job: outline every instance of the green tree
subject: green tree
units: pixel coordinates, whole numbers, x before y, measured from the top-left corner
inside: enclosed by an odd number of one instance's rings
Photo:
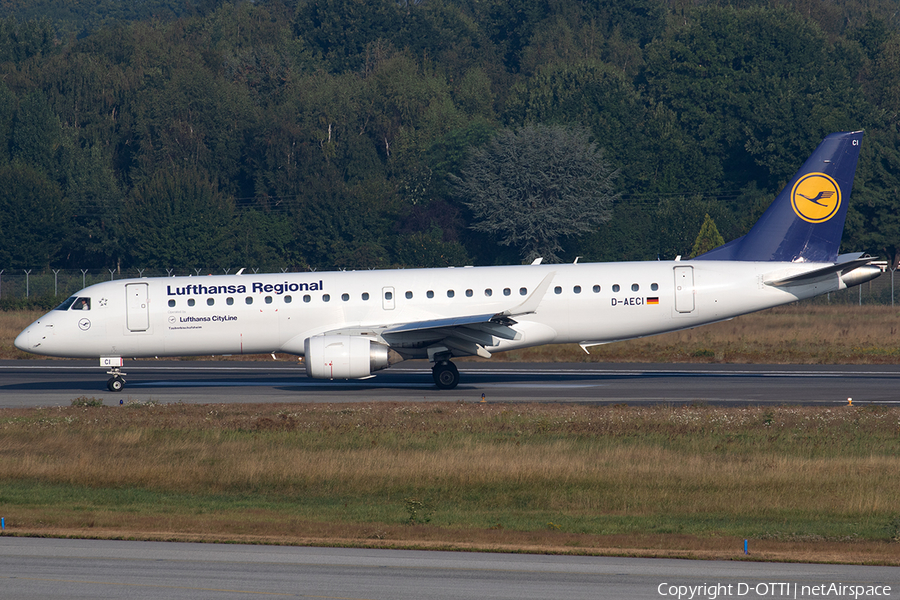
[[[501,245],[515,247],[526,262],[540,256],[551,262],[560,260],[561,242],[565,237],[587,233],[609,218],[609,207],[614,197],[613,182],[617,174],[605,159],[602,150],[590,141],[588,131],[557,126],[536,125],[501,132],[486,146],[474,152],[459,177],[453,177],[457,195],[473,214],[472,229],[492,237]]]
[[[218,187],[204,172],[191,169],[175,169],[171,171],[161,171],[134,189],[125,204],[123,229],[128,240],[127,253],[132,265],[159,268],[202,268],[227,264],[234,258],[234,200],[219,191]]]
[[[49,20],[46,16],[39,19],[31,19],[24,21],[9,17],[0,19],[0,63],[9,61],[19,63],[34,57],[54,53],[57,49],[57,38],[55,30]]]
[[[15,116],[17,102],[15,96],[6,84],[0,80],[0,166],[9,162],[9,150],[12,127]]]
[[[694,244],[689,258],[693,258],[720,246],[725,243],[723,238],[716,227],[714,220],[707,213]]]
[[[65,266],[85,268],[95,268],[115,266],[121,256],[121,236],[120,209],[123,197],[108,157],[97,146],[85,147],[79,146],[74,133],[66,128],[61,146],[57,174],[71,218],[65,239]]]
[[[52,110],[44,95],[36,90],[27,94],[18,107],[13,125],[10,148],[13,159],[40,169],[49,175],[55,171],[56,161],[55,153],[61,140],[61,125],[57,116]]]
[[[678,256],[690,256],[696,236],[695,232],[702,230],[706,218],[711,214],[715,215],[722,214],[722,206],[712,198],[694,196],[689,198],[677,197],[665,198],[659,202],[654,214],[654,229],[650,243],[656,247],[656,256],[663,259],[672,259]]]
[[[852,78],[857,76],[835,61],[826,36],[815,23],[788,9],[703,7],[693,10],[686,22],[646,47],[646,67],[641,74],[651,98],[678,114],[678,127],[691,133],[703,153],[716,159],[724,176],[724,189],[736,189],[755,179],[766,189],[774,189],[791,175],[806,157],[810,147],[834,130],[857,128],[856,118],[861,112],[857,105],[862,96]]]
[[[0,167],[0,265],[18,268],[36,267],[43,268],[57,265],[60,260],[70,218],[59,187],[44,173],[29,165],[15,163]]]

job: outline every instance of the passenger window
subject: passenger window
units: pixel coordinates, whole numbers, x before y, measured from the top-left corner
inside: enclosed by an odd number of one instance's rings
[[[411,299],[413,298],[413,294],[411,291],[407,291],[405,294],[406,299]]]
[[[266,296],[265,299],[265,303],[268,304],[272,304],[273,300],[274,299],[270,296]]]
[[[393,299],[393,293],[389,291],[386,291],[384,294],[384,299],[389,301]]]
[[[363,294],[362,292],[362,300],[364,301],[368,301],[370,297],[369,293],[368,292],[364,292]]]
[[[466,296],[469,297],[473,297],[473,290],[469,289],[467,289],[466,292]]]
[[[343,293],[341,297],[342,301],[349,301],[350,297],[349,294],[345,293]]]
[[[168,302],[168,306],[170,307],[174,307],[176,306],[176,302],[174,299],[170,299]]]
[[[455,295],[455,291],[453,290],[448,290],[447,293],[447,297],[449,298],[453,298]]]
[[[247,305],[252,305],[253,303],[253,299],[251,296],[247,296],[249,297],[246,297],[245,301]]]
[[[527,295],[527,288],[523,287],[519,290],[520,295],[524,296]]]
[[[212,306],[216,303],[215,302],[214,298],[208,298],[207,300],[207,304],[208,306]]]
[[[562,293],[562,289],[560,286],[556,286],[554,289],[554,293],[558,295]]]
[[[620,287],[619,284],[614,284],[612,287],[612,291],[614,292],[618,292],[620,291]]]
[[[328,294],[324,294],[322,298],[323,302],[329,302],[330,300],[330,295]]]
[[[491,297],[492,295],[492,291],[489,287],[488,289],[485,289],[484,293],[486,297]]]
[[[504,288],[503,292],[504,296],[509,296],[511,295],[511,291],[510,288]]]
[[[303,302],[305,303],[309,303],[311,300],[311,296],[309,295],[304,295],[303,298]]]
[[[576,286],[578,285],[574,286],[573,291],[576,294],[580,294],[582,290],[581,286]]]
[[[234,298],[232,297],[228,297],[226,300],[226,304],[230,306],[234,304]]]
[[[658,287],[659,287],[657,283],[652,283],[651,286],[651,290],[654,291],[658,291]]]
[[[285,297],[284,295],[284,300],[285,304],[290,304],[292,301],[292,296],[288,295],[286,295]]]
[[[430,290],[426,292],[426,296],[430,299],[434,297],[434,292],[431,290]]]
[[[192,297],[190,300],[189,298],[187,303],[189,307],[193,307],[195,305],[195,301]]]
[[[639,291],[640,287],[638,284],[634,283],[633,285],[632,283],[631,289],[634,293],[635,292]]]
[[[593,288],[592,287],[594,293],[598,293],[601,291],[601,287],[598,285],[594,285]]]

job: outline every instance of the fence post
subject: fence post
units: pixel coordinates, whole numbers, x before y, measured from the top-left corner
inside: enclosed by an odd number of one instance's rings
[[[54,297],[58,297],[58,274],[61,270],[53,270],[54,276]]]
[[[0,298],[2,298],[2,275],[4,271],[5,270],[0,269]]]
[[[82,282],[82,290],[85,286],[86,288],[86,274],[88,271],[89,270],[81,269],[82,277],[83,281]]]
[[[30,275],[31,269],[24,271],[26,275],[26,298],[29,298],[30,290]]]
[[[894,308],[894,273],[897,269],[893,267],[891,267],[891,308]],[[0,270],[0,274],[4,273]]]
[[[108,269],[108,270],[110,273],[111,277],[110,281],[114,280],[114,277],[115,269]]]

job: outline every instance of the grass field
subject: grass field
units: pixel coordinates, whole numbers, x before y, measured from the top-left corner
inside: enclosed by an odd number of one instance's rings
[[[419,547],[439,547],[741,558],[742,540],[749,538],[754,558],[816,560],[900,564],[900,444],[900,409],[843,407],[835,408],[596,407],[527,405],[378,403],[354,405],[158,405],[0,410],[0,511],[7,521],[7,534],[52,535]]]

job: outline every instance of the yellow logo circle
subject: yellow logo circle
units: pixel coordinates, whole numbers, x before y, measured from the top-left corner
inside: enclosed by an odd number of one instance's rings
[[[810,173],[800,178],[794,186],[791,195],[791,201],[794,212],[802,219],[811,223],[821,223],[827,221],[837,213],[841,203],[841,191],[834,179],[822,173]]]

